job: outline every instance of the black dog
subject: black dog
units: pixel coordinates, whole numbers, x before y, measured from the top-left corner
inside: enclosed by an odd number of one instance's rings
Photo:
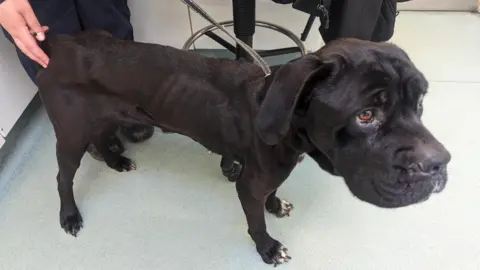
[[[266,78],[260,68],[248,62],[215,59],[165,46],[119,40],[102,31],[88,31],[71,36],[63,35],[50,37],[41,45],[51,59],[49,66],[40,72],[38,78],[39,90],[57,137],[58,187],[61,202],[60,223],[66,232],[75,236],[82,226],[82,219],[75,202],[72,188],[74,175],[89,143],[93,143],[104,157],[106,164],[117,171],[126,171],[136,168],[131,160],[109,150],[104,142],[118,123],[138,123],[154,125],[168,131],[188,136],[213,152],[241,162],[245,169],[236,184],[239,198],[248,222],[248,231],[265,263],[277,264],[290,260],[285,247],[267,233],[263,208],[280,217],[288,215],[292,205],[276,197],[277,188],[286,180],[302,154],[307,153],[326,171],[344,178],[350,191],[360,199],[381,207],[401,207],[423,201],[444,188],[447,180],[446,167],[451,155],[421,123],[422,99],[429,85],[421,72],[417,70],[404,51],[393,45],[346,39],[331,42],[318,51],[273,69],[273,74]]]

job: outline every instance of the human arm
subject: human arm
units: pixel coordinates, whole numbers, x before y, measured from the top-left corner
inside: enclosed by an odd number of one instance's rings
[[[11,35],[14,42],[23,53],[36,62],[44,67],[48,66],[49,58],[41,49],[36,42],[35,37],[38,41],[42,41],[46,38],[44,33],[49,29],[45,26],[41,26],[28,0],[0,0],[0,25]]]

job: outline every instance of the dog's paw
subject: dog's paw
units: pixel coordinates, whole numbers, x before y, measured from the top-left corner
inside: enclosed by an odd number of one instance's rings
[[[118,161],[111,167],[114,169],[118,171],[119,172],[126,172],[134,170],[136,170],[136,165],[131,159],[121,156],[119,156]]]
[[[63,229],[64,229],[66,233],[76,237],[78,233],[83,227],[83,220],[81,215],[78,210],[76,212],[68,214],[61,212],[60,215],[60,224]]]
[[[259,251],[260,254],[264,262],[268,264],[273,264],[275,267],[280,264],[285,263],[291,260],[291,258],[287,253],[288,249],[285,247],[279,242],[275,240],[273,240],[272,244],[266,247],[265,250]]]
[[[294,208],[292,203],[290,203],[287,201],[280,199],[279,198],[280,202],[280,207],[277,212],[278,213],[275,213],[277,217],[282,218],[286,216],[290,216],[290,213],[293,209]]]
[[[294,209],[293,204],[292,204],[287,201],[277,198],[276,199],[274,205],[266,205],[266,208],[268,212],[273,214],[277,216],[278,218],[282,218],[288,216],[290,216],[290,212]]]

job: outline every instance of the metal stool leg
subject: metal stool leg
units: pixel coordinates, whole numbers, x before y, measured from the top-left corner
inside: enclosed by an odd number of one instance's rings
[[[255,8],[256,10],[255,0],[233,0],[233,18],[234,32],[236,37],[251,47],[253,47],[253,36],[255,32]],[[250,59],[249,55],[241,47],[237,45],[237,51],[236,53],[237,59],[243,58]]]
[[[253,47],[253,36],[255,32],[255,0],[233,0],[233,16],[234,32],[236,37],[251,47]],[[243,166],[235,162],[234,160],[224,156],[221,161],[220,165],[223,173],[231,182],[235,182],[240,177]],[[243,48],[237,44],[236,49],[236,59],[245,58],[251,60],[248,53]]]

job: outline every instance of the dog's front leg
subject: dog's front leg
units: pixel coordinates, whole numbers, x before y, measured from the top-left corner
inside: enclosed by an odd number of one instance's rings
[[[272,238],[267,232],[266,227],[264,209],[267,197],[276,187],[271,188],[259,179],[260,176],[250,171],[246,170],[236,184],[237,192],[248,223],[248,232],[252,239],[256,243],[256,248],[265,263],[277,265],[288,261],[291,257],[287,255],[287,249],[278,241]]]
[[[82,143],[70,141],[62,141],[61,139],[57,141],[57,158],[59,169],[57,177],[58,191],[60,199],[60,225],[66,232],[76,237],[77,234],[83,226],[83,220],[75,201],[73,191],[73,180],[76,172],[80,165],[81,160],[86,150],[89,141]]]

